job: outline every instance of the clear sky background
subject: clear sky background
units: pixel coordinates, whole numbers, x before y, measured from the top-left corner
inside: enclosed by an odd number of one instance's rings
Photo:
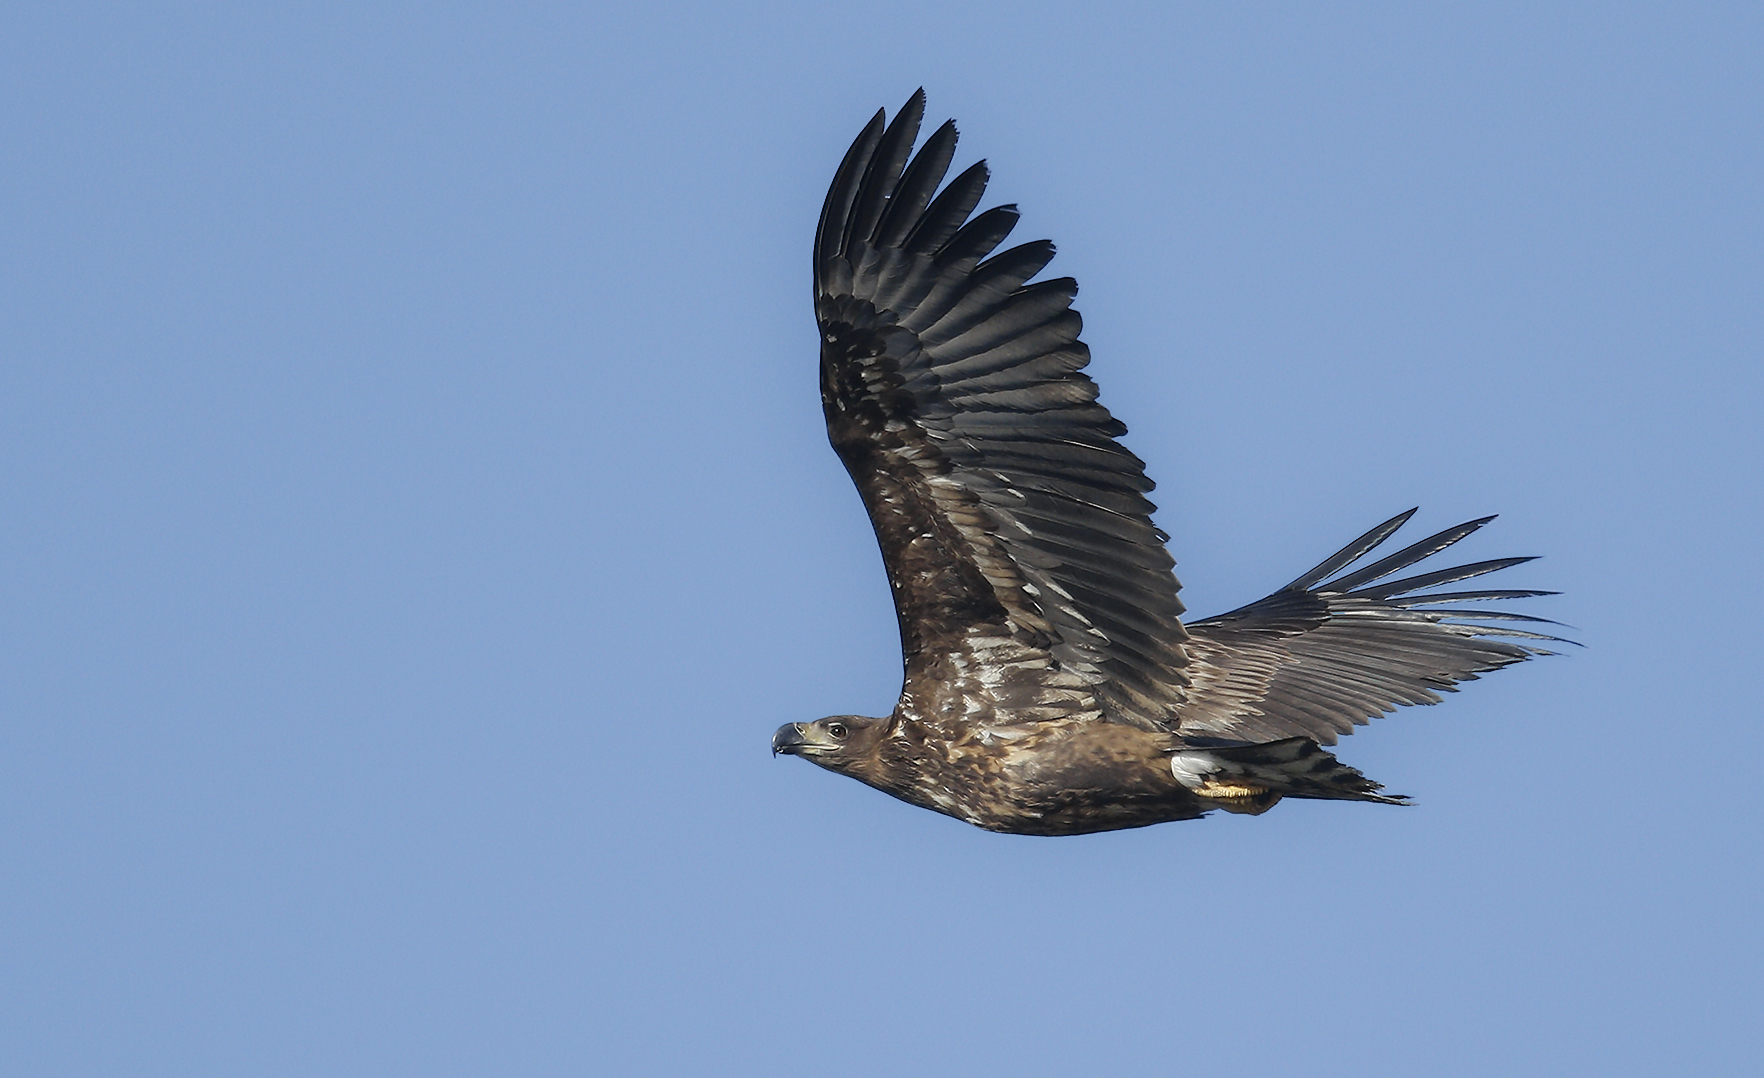
[[[0,22],[0,1070],[17,1076],[584,1075],[1756,1074],[1760,1053],[1761,667],[1764,9],[1755,4],[898,4],[98,5],[12,4]],[[987,834],[766,751],[776,725],[838,712],[886,713],[899,686],[898,643],[874,538],[820,425],[808,247],[831,171],[864,121],[920,87],[964,132],[956,163],[993,162],[992,202],[1021,204],[1019,239],[1060,242],[1052,273],[1078,277],[1095,377],[1153,476],[1191,611],[1205,616],[1259,597],[1390,514],[1420,503],[1415,529],[1504,514],[1460,550],[1468,559],[1542,553],[1505,585],[1562,589],[1528,609],[1570,623],[1586,649],[1505,672],[1359,732],[1340,754],[1418,806],[1288,803],[1272,812],[1057,841]]]

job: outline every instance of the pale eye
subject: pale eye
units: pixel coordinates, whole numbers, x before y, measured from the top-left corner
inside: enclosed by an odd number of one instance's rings
[[[847,727],[842,723],[835,722],[827,724],[827,731],[833,738],[841,740],[846,739],[848,732]]]

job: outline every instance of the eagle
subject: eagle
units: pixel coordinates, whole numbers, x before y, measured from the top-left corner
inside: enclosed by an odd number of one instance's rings
[[[1553,594],[1534,590],[1431,590],[1533,560],[1507,557],[1390,578],[1465,538],[1493,517],[1469,521],[1362,564],[1412,516],[1412,509],[1374,527],[1267,597],[1215,617],[1185,623],[1166,533],[1155,526],[1143,462],[1117,441],[1127,428],[1098,402],[1071,277],[1032,281],[1055,255],[1046,239],[996,252],[1020,218],[1012,204],[974,214],[990,176],[983,160],[944,184],[958,138],[951,120],[914,151],[926,105],[921,88],[889,123],[879,110],[845,154],[826,197],[813,249],[814,304],[820,335],[820,388],[829,440],[856,485],[879,542],[898,617],[905,676],[898,704],[888,717],[841,715],[781,726],[771,746],[904,800],[994,832],[1055,836],[1132,828],[1224,811],[1259,815],[1285,797],[1406,804],[1323,748],[1396,706],[1436,703],[1460,682],[1540,654],[1555,637],[1512,625],[1544,619],[1454,605]]]

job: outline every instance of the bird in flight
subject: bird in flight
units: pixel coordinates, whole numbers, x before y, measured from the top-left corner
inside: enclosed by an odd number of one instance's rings
[[[1070,277],[1030,282],[1055,255],[1045,239],[994,253],[1019,219],[1014,205],[973,214],[990,176],[983,161],[943,184],[958,137],[950,121],[913,153],[926,102],[919,90],[888,124],[879,110],[845,155],[827,195],[814,243],[814,300],[821,341],[820,386],[830,442],[856,484],[879,541],[898,616],[905,672],[899,703],[888,717],[842,715],[781,726],[771,746],[920,806],[996,832],[1071,835],[1197,818],[1215,809],[1258,815],[1285,797],[1403,804],[1322,747],[1398,705],[1435,703],[1459,682],[1542,653],[1551,636],[1511,626],[1532,616],[1456,608],[1457,603],[1552,594],[1535,590],[1432,590],[1531,560],[1510,557],[1390,578],[1464,538],[1493,518],[1468,521],[1361,565],[1414,511],[1378,525],[1271,595],[1225,614],[1185,624],[1166,534],[1154,525],[1143,463],[1116,440],[1127,429],[1097,402]]]

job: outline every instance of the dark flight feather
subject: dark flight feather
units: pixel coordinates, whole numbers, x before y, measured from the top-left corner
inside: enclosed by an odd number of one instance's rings
[[[1014,207],[999,207],[962,222],[985,188],[985,170],[969,169],[938,197],[930,197],[953,157],[955,129],[945,124],[910,162],[907,155],[924,107],[917,94],[890,125],[872,122],[849,151],[827,199],[817,245],[816,296],[823,343],[823,386],[830,436],[861,491],[881,542],[902,624],[908,683],[929,693],[929,678],[954,657],[978,662],[971,639],[1008,638],[1091,686],[1099,718],[1150,728],[1167,728],[1182,698],[1186,658],[1172,563],[1153,524],[1142,463],[1113,440],[1126,429],[1097,402],[1094,382],[1079,373],[1089,355],[1077,342],[1082,322],[1070,306],[1078,287],[1069,277],[1028,284],[1054,256],[1053,244],[1039,240],[993,254],[1018,221]],[[1136,601],[1120,602],[1086,586],[1091,574],[1120,582]],[[957,609],[978,620],[967,625],[936,620]],[[989,720],[1008,724],[1014,717],[1000,710]]]
[[[1467,624],[1460,619],[1544,621],[1502,612],[1427,609],[1427,603],[1549,594],[1532,591],[1466,592],[1411,596],[1410,592],[1494,572],[1533,559],[1510,558],[1479,562],[1380,584],[1375,583],[1458,542],[1494,518],[1489,516],[1444,530],[1356,571],[1327,581],[1389,538],[1413,513],[1413,509],[1372,530],[1281,591],[1248,606],[1189,625],[1194,689],[1181,717],[1182,731],[1263,741],[1300,733],[1328,744],[1372,718],[1406,704],[1433,703],[1462,681],[1548,651],[1491,637],[1557,641],[1557,637],[1494,626]]]

